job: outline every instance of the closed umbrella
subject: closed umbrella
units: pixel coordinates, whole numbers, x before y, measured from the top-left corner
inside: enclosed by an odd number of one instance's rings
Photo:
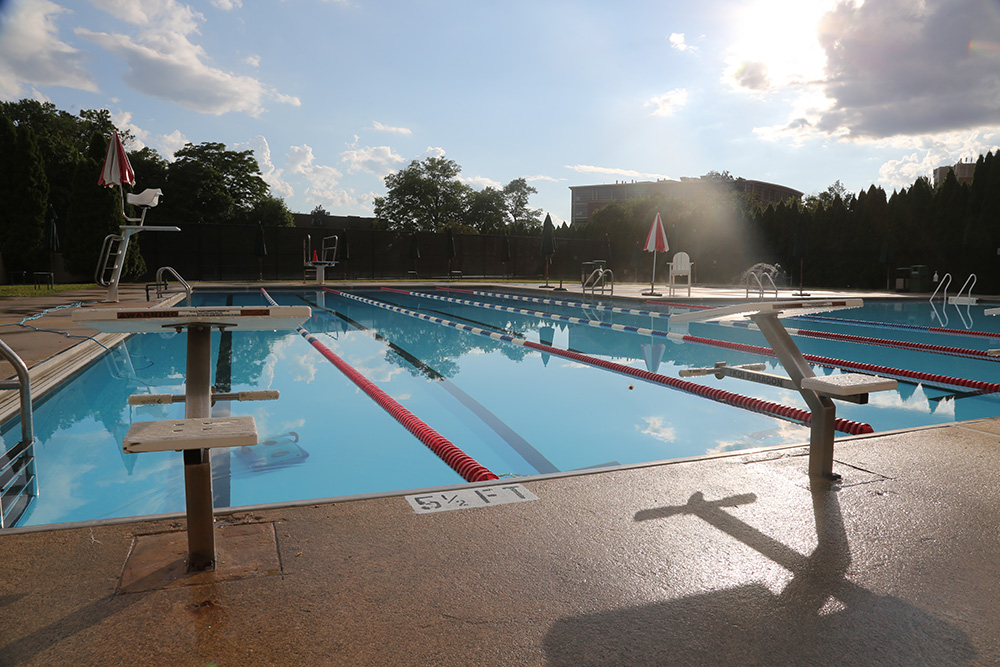
[[[512,259],[510,241],[509,235],[505,235],[502,240],[501,253],[501,261],[503,265],[503,272],[505,276],[509,275],[512,273],[509,269],[509,265]]]
[[[61,247],[56,224],[57,216],[53,207],[50,203],[46,218],[46,229],[45,233],[46,239],[46,247],[50,254],[50,271],[54,276],[55,255],[61,252]]]
[[[456,257],[457,253],[453,230],[450,227],[445,229],[445,235],[446,255],[448,263],[448,277],[451,278],[453,267],[453,261]]]
[[[549,283],[549,267],[551,263],[551,257],[556,253],[556,247],[554,231],[554,227],[549,214],[546,215],[543,225],[541,244],[541,253],[545,259],[545,274],[546,284],[542,287],[550,289]]]
[[[98,184],[109,187],[117,184],[121,190],[122,184],[135,185],[135,174],[126,154],[118,132],[116,130],[112,135]]]
[[[656,252],[663,252],[668,251],[669,247],[661,218],[659,212],[657,212],[646,239],[644,250],[648,252],[653,252],[653,269],[651,277],[651,284],[649,292],[641,293],[645,296],[661,296],[661,294],[655,292],[654,290],[656,259]]]
[[[265,239],[265,234],[261,223],[259,224],[255,236],[255,253],[258,258],[259,274],[259,280],[263,280],[262,269],[263,258],[268,255]]]

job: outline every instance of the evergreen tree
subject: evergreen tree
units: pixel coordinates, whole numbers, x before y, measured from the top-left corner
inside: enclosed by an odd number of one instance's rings
[[[3,207],[7,209],[6,232],[3,243],[4,261],[7,270],[28,272],[46,269],[44,244],[46,215],[49,190],[43,164],[33,132],[27,127],[17,128],[13,160],[10,165],[12,182]]]

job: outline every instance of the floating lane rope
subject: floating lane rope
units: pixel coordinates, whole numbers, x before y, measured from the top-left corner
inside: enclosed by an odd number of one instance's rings
[[[1000,358],[990,356],[987,351],[932,344],[838,333],[809,330],[786,327],[786,331],[791,335],[821,339],[855,343],[877,346],[918,351],[944,355],[978,359],[993,362],[999,362]],[[726,322],[718,324],[725,326],[741,327],[755,330],[757,326],[749,322]]]
[[[676,389],[722,403],[802,424],[809,424],[812,416],[809,411],[694,383],[582,354],[534,342],[515,336],[496,332],[415,311],[391,304],[332,289],[324,288],[328,292],[369,305],[493,339],[520,345],[596,367]],[[875,432],[869,424],[839,418],[835,419],[835,429],[840,432],[855,435]],[[417,293],[385,288],[388,291],[416,296],[424,296]]]
[[[512,300],[549,305],[565,306],[577,308],[584,308],[601,312],[611,312],[621,314],[647,316],[661,318],[669,318],[669,313],[637,309],[633,309],[595,304],[591,304],[581,301],[573,301],[550,299],[520,295],[497,293],[482,291],[461,289],[445,287],[438,287],[439,290],[452,292],[469,294],[477,296]],[[690,306],[682,306],[688,308]]]
[[[340,371],[426,446],[468,482],[475,482],[500,479],[496,475],[483,466],[421,420],[348,364],[314,337],[304,327],[298,326],[297,331],[304,338]],[[263,295],[271,305],[278,305],[265,290],[261,289]]]
[[[1000,338],[1000,333],[927,326],[899,323],[875,322],[867,322],[853,319],[824,316],[798,316],[794,319],[808,321],[829,322],[877,328],[924,331],[928,332],[955,335],[992,338]]]
[[[661,337],[686,342],[690,342],[776,358],[774,351],[767,347],[735,343],[696,336],[619,324],[615,324],[571,316],[498,305],[423,293],[383,288],[384,291],[396,292],[413,296],[521,314],[625,332]],[[1000,392],[1000,384],[896,368],[804,354],[804,358],[811,363],[830,368],[861,371],[879,375],[887,375],[896,379],[951,390],[956,388],[971,389],[985,393]],[[730,326],[751,327],[752,323],[726,323]]]

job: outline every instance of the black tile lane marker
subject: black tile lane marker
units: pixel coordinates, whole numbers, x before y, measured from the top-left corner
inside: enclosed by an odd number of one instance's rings
[[[297,331],[307,342],[395,420],[456,472],[467,481],[474,482],[498,479],[498,476],[483,466],[416,416],[320,342],[302,326],[298,326]],[[265,289],[261,288],[260,293],[273,306],[278,305]]]
[[[496,415],[436,370],[406,350],[360,323],[335,310],[321,306],[299,294],[301,299],[315,309],[330,313],[355,328],[366,333],[387,346],[395,353],[413,366],[431,380],[438,382],[440,386],[487,426],[513,450],[540,474],[559,472],[561,471],[540,452]]]

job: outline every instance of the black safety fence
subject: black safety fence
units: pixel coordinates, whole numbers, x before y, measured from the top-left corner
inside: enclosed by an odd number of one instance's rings
[[[259,228],[252,226],[212,224],[179,225],[181,232],[150,231],[136,235],[148,270],[145,280],[152,280],[158,267],[170,266],[187,280],[213,281],[284,280],[304,279],[308,261],[314,255],[320,260],[325,237],[338,236],[337,265],[326,269],[326,279],[333,280],[393,279],[400,278],[438,279],[452,277],[545,278],[545,259],[541,254],[541,236],[517,236],[453,234],[451,244],[446,233],[424,233],[410,234],[373,230],[282,227],[263,227],[263,245]],[[616,268],[605,243],[580,239],[558,238],[548,273],[550,281],[580,280],[581,263],[596,260],[610,261],[610,268]]]

